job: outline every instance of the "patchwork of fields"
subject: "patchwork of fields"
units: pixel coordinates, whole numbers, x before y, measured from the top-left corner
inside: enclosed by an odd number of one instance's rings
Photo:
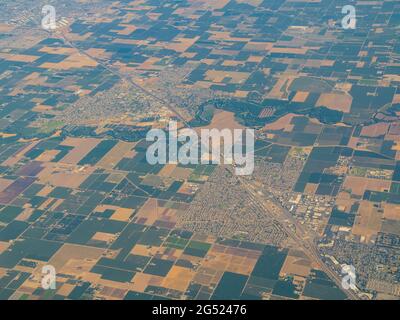
[[[94,3],[74,0],[72,8],[53,1],[63,22],[51,33],[40,28],[40,10],[32,6],[32,19],[18,17],[0,22],[0,299],[347,299],[353,297],[338,285],[342,264],[354,265],[357,272],[357,298],[400,299],[400,3],[396,0],[354,1],[357,12],[357,29],[344,30],[341,26],[343,0],[204,0],[164,1],[151,0],[109,1],[99,0]],[[146,159],[146,134],[152,128],[165,128],[170,120],[178,121],[179,127],[230,129],[248,127],[256,130],[256,167],[253,175],[242,180],[232,175],[226,165],[150,165]],[[57,289],[46,290],[41,287],[42,266],[53,265],[57,272]],[[300,245],[292,232],[304,231],[304,237],[311,245]]]

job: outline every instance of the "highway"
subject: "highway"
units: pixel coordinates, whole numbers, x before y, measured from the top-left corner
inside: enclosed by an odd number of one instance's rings
[[[314,240],[314,235],[310,236],[310,231],[306,231],[300,223],[283,208],[279,205],[271,201],[274,207],[278,209],[280,213],[276,213],[270,208],[272,204],[267,204],[268,200],[264,199],[258,192],[256,187],[252,185],[242,177],[237,176],[237,178],[241,184],[245,187],[251,197],[263,207],[264,211],[270,213],[281,226],[283,229],[303,250],[307,254],[311,260],[315,261],[321,269],[323,271],[334,281],[339,288],[342,288],[342,278],[322,260]],[[356,293],[350,290],[341,290],[347,295],[349,299],[356,300],[360,299]],[[295,227],[295,230],[289,227],[287,220]]]

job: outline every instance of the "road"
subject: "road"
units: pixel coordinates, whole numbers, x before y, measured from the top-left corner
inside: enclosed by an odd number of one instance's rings
[[[236,177],[242,185],[245,186],[250,196],[262,206],[265,212],[270,213],[281,226],[286,233],[297,243],[310,258],[318,264],[322,271],[324,271],[336,284],[338,288],[342,288],[342,278],[322,260],[315,242],[315,234],[305,230],[301,224],[283,208],[279,205],[262,197],[258,192],[257,187],[251,184],[242,177],[238,176]],[[357,294],[350,290],[343,290],[349,299],[356,300],[360,299]],[[280,213],[277,213],[270,209],[271,205],[268,201],[272,202],[274,207],[278,209]],[[288,222],[295,227],[294,230],[288,226]]]

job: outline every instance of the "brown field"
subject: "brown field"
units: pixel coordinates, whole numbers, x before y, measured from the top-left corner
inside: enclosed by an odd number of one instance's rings
[[[96,241],[104,242],[106,243],[110,243],[115,240],[117,236],[114,234],[102,232],[97,232],[92,236],[91,240]]]
[[[237,129],[244,129],[245,127],[236,121],[234,113],[226,111],[217,110],[215,113],[210,125],[203,127],[195,128],[195,131],[199,133],[201,128],[202,129],[217,129],[219,130],[228,129],[232,130]]]
[[[217,60],[215,59],[202,59],[201,62],[208,65],[212,65],[216,63]],[[181,55],[181,57],[183,57],[187,55],[189,55],[193,57],[191,52],[186,52]],[[202,81],[197,81],[200,82]]]
[[[220,280],[222,276],[224,271],[222,270],[218,270],[202,266],[196,271],[198,271],[194,279],[194,282],[207,286],[216,285]]]
[[[25,210],[18,215],[15,219],[17,221],[26,221],[32,214],[34,210],[33,208],[26,208]]]
[[[396,220],[400,221],[400,205],[385,203],[381,204],[384,208],[384,212],[383,216],[385,219]]]
[[[334,60],[329,60],[311,59],[307,59],[305,63],[304,62],[304,66],[311,67],[318,67],[318,68],[322,66],[333,66],[335,62]]]
[[[192,236],[192,240],[198,241],[202,242],[213,243],[217,240],[216,239],[214,236],[205,234],[203,233],[196,233]],[[223,252],[222,250],[221,252]],[[214,248],[215,250],[215,247]]]
[[[192,52],[185,52],[181,54],[181,57],[189,58],[190,59],[195,57],[196,55],[196,53]],[[209,64],[206,59],[204,59],[201,61],[207,64]],[[213,59],[212,61],[214,61]]]
[[[10,61],[19,62],[26,62],[31,63],[35,61],[40,57],[38,56],[27,55],[19,54],[1,53],[0,54],[0,58]]]
[[[355,149],[362,149],[358,147],[358,144],[360,140],[360,138],[356,137],[351,137],[349,141],[348,146]]]
[[[196,87],[206,89],[210,88],[213,84],[212,82],[202,81],[197,81],[195,85]],[[193,86],[188,86],[191,87],[195,87]]]
[[[265,131],[278,131],[282,130],[286,132],[290,132],[292,131],[294,126],[291,123],[293,118],[299,117],[300,116],[295,114],[291,113],[280,118],[274,122],[269,124],[266,124],[263,129]]]
[[[361,201],[359,210],[359,214],[356,218],[353,227],[352,232],[354,235],[358,235],[362,237],[361,241],[369,242],[381,229],[382,223],[381,218],[382,220],[382,213],[379,213],[377,208],[374,207],[374,204],[368,201]]]
[[[52,161],[57,154],[61,152],[60,150],[47,150],[44,152],[36,158],[36,161],[47,162],[48,162]]]
[[[67,261],[64,266],[60,269],[55,269],[59,272],[66,275],[71,275],[75,278],[79,278],[85,281],[93,281],[93,283],[96,283],[96,279],[100,279],[101,275],[97,274],[89,273],[97,261],[93,259],[87,259],[79,257],[77,260],[73,258]],[[115,287],[115,281],[114,284]]]
[[[15,27],[11,25],[3,23],[0,23],[0,32],[5,33],[12,31]]]
[[[155,64],[161,61],[161,58],[160,58],[153,57],[149,58],[137,68],[140,70],[162,70],[163,68],[163,66],[161,65],[157,65]]]
[[[6,242],[0,241],[0,254],[4,252],[9,247],[10,243],[8,242]],[[0,275],[1,277],[1,272]]]
[[[384,74],[383,76],[384,80],[396,82],[399,82],[400,80],[400,75],[392,74]]]
[[[396,161],[400,161],[400,144],[397,144],[396,148],[398,148],[398,149],[396,153],[395,159]]]
[[[195,271],[194,271],[190,269],[178,266],[173,266],[170,270],[166,276],[163,281],[163,287],[184,292],[185,292],[195,275]]]
[[[139,40],[129,39],[125,39],[115,38],[117,39],[113,39],[112,43],[121,44],[138,45],[148,45],[148,41],[146,40]]]
[[[243,64],[244,63],[240,61],[230,60],[224,60],[223,65],[224,66],[238,66]]]
[[[212,70],[208,70],[206,73],[205,81],[210,81],[214,83],[222,83],[225,78],[230,78],[232,79],[228,82],[230,83],[234,83],[239,84],[237,83],[242,83],[246,80],[247,80],[250,75],[249,73],[245,72],[226,71]]]
[[[398,284],[394,284],[391,282],[381,280],[374,278],[369,280],[368,281],[366,287],[369,290],[378,291],[379,293],[378,297],[381,299],[390,300],[398,300],[398,296],[400,295],[400,285]]]
[[[212,11],[224,8],[229,2],[229,0],[222,0],[218,1],[210,0],[191,0],[187,1],[191,4],[191,6],[197,7],[198,6],[204,8],[212,9]]]
[[[339,210],[346,212],[350,212],[351,208],[355,202],[355,200],[353,199],[351,199],[351,194],[346,192],[340,192],[337,197],[336,201],[336,205],[337,205]]]
[[[107,210],[113,210],[115,211],[111,217],[110,218],[111,220],[124,221],[129,221],[129,219],[134,212],[135,211],[134,209],[126,208],[122,208],[117,206],[109,205],[100,205],[96,207],[95,211],[98,212],[103,212]]]
[[[30,143],[17,152],[2,163],[2,165],[7,166],[12,166],[19,162],[19,161],[23,156],[24,154],[28,152],[33,148],[39,143],[39,140],[38,140]]]
[[[212,35],[210,36],[210,40],[222,40],[236,42],[234,41],[241,42],[246,42],[250,40],[250,38],[240,37],[232,37],[230,33],[231,32],[223,31],[217,31],[211,30],[213,31],[210,31]]]
[[[319,185],[320,184],[309,183],[308,182],[304,191],[305,194],[311,194],[311,195],[315,194],[316,191]]]
[[[61,163],[76,164],[81,160],[93,149],[99,144],[101,140],[93,138],[78,138],[68,137],[59,145],[75,147],[67,155],[60,160]]]
[[[199,188],[199,185],[197,184],[191,183],[187,183],[187,182],[183,184],[178,191],[178,193],[182,194],[191,195],[195,193]]]
[[[133,215],[134,211],[133,209],[123,208],[118,208],[114,214],[110,217],[111,220],[124,221],[129,221],[131,216]]]
[[[46,210],[49,207],[55,208],[59,206],[63,201],[63,199],[59,199],[54,202],[55,199],[49,198],[47,198],[39,207],[38,209],[42,210]]]
[[[385,123],[378,123],[376,124],[375,124],[363,127],[360,134],[361,136],[372,137],[377,137],[386,135],[387,131],[388,132],[390,125],[391,124]]]
[[[54,188],[48,185],[47,185],[37,193],[37,196],[46,197],[51,193]]]
[[[53,211],[57,209],[55,208],[58,208],[64,201],[64,199],[56,199],[56,201],[54,203],[49,209]],[[44,209],[46,208],[42,208],[40,209]]]
[[[126,173],[111,173],[107,178],[105,181],[105,182],[116,183],[118,184],[119,183],[126,177]]]
[[[309,92],[298,91],[292,100],[294,102],[305,102],[308,97],[309,93]]]
[[[346,92],[349,92],[351,90],[352,86],[352,84],[350,83],[336,83],[335,88],[334,86],[335,90]]]
[[[194,278],[194,282],[203,285],[201,286],[210,287],[211,285],[215,285],[219,280],[219,279],[213,281],[213,277],[214,275],[207,274],[203,269],[199,269]]]
[[[249,51],[254,51],[269,52],[273,47],[274,43],[272,42],[254,42],[250,41],[246,44],[245,49]]]
[[[159,253],[160,251],[160,247],[155,246],[151,246],[145,245],[137,244],[131,249],[130,254],[137,255],[139,255],[147,257],[152,257]]]
[[[290,275],[295,275],[303,277],[307,277],[312,269],[312,263],[307,256],[303,253],[299,251],[290,250],[290,251],[280,271],[280,275],[283,277]]]
[[[266,95],[268,98],[279,99],[286,99],[288,95],[288,91],[287,91],[293,81],[296,77],[297,76],[291,75],[282,75],[278,80],[270,92]]]
[[[173,177],[171,176],[174,170],[177,166],[176,164],[166,164],[161,170],[158,174],[161,177]]]
[[[238,98],[246,98],[249,93],[249,91],[236,90],[234,96]]]
[[[139,292],[144,292],[148,285],[162,286],[163,280],[164,282],[164,277],[141,273],[136,273],[136,274],[132,280],[133,285],[130,286],[132,290]]]
[[[7,133],[0,132],[0,138],[6,138],[15,137],[16,135],[17,134]]]
[[[309,49],[308,47],[301,48],[283,47],[274,47],[269,51],[272,53],[281,53],[298,54],[302,55],[306,54]]]
[[[98,48],[91,48],[85,51],[88,55],[93,56],[97,58],[104,59],[110,58],[111,56],[111,54],[104,49]]]
[[[172,42],[165,42],[167,43],[161,42],[160,45],[158,44],[154,46],[160,46],[166,49],[170,49],[173,50],[177,52],[181,52],[183,53],[199,40],[200,36],[197,36],[193,38],[177,38]]]
[[[122,141],[120,141],[99,161],[96,165],[96,166],[108,169],[113,169],[124,157],[128,152],[130,152],[135,145],[135,143],[131,143]]]
[[[219,245],[214,245],[207,255],[205,261],[203,259],[202,268],[206,269],[221,271],[227,271],[246,275],[250,275],[255,265],[260,254],[260,252],[258,251],[242,249],[235,248],[231,248]]]
[[[96,67],[98,63],[94,60],[85,55],[78,53],[74,53],[62,61],[57,63],[55,63],[47,62],[41,65],[40,68],[50,69],[63,70],[68,70],[77,68],[90,67]]]
[[[133,25],[127,24],[119,24],[120,27],[124,27],[124,29],[120,30],[112,31],[118,33],[120,35],[129,35],[136,30],[137,30],[137,27]]]
[[[253,55],[249,57],[247,61],[250,62],[254,62],[258,63],[263,62],[261,61],[265,58],[262,56],[257,56]]]
[[[65,283],[58,289],[57,294],[64,296],[68,296],[72,291],[75,287],[76,286],[71,284]]]
[[[351,108],[352,101],[352,97],[350,95],[341,93],[322,93],[319,98],[316,104],[317,108],[319,106],[324,106],[330,109],[340,111],[347,113],[349,113]]]
[[[92,36],[93,34],[92,32],[88,32],[88,33],[82,35],[78,34],[76,34],[71,32],[69,33],[68,34],[68,39],[71,41],[82,41],[86,40]]]
[[[238,0],[235,2],[240,3],[245,3],[251,5],[255,7],[257,7],[264,1],[262,0]]]
[[[400,94],[395,94],[392,102],[393,104],[397,104],[400,103]]]
[[[400,221],[394,220],[388,220],[386,219],[382,221],[382,227],[381,232],[388,233],[400,236]]]
[[[59,164],[51,163],[44,163],[43,166],[45,167],[38,175],[39,181],[44,184],[50,184],[54,186],[73,188],[78,188],[82,182],[86,180],[87,178],[95,169],[94,167],[87,167],[81,170],[77,170],[73,167],[68,166]]]
[[[45,113],[49,114],[53,113],[54,115],[53,108],[52,106],[40,105],[41,104],[37,105],[31,110],[33,111],[41,113]]]
[[[399,136],[400,134],[400,122],[395,122],[397,123],[392,123],[390,127],[389,134],[390,135]]]
[[[134,220],[147,225],[153,225],[155,221],[159,220],[164,221],[170,222],[175,224],[177,220],[176,217],[176,210],[167,208],[159,207],[157,199],[150,198],[146,202],[140,209],[136,215]]]
[[[7,179],[3,178],[0,178],[0,192],[1,192],[11,185],[14,181],[12,180]]]
[[[23,79],[24,86],[31,85],[45,85],[47,78],[47,76],[44,76],[37,72],[32,72]],[[42,99],[38,101],[39,103],[45,100]]]
[[[92,247],[70,244],[64,244],[54,255],[50,260],[49,264],[53,265],[57,270],[61,270],[66,264],[66,263],[72,259],[79,261],[90,260],[97,261],[101,256],[104,253],[105,249],[96,248]]]
[[[77,52],[77,50],[73,48],[65,47],[48,47],[46,46],[39,49],[39,52],[49,53],[50,54],[63,55],[67,55],[76,54]]]
[[[186,168],[176,167],[170,175],[169,177],[172,178],[179,180],[187,180],[190,176],[192,174],[193,170],[189,168]]]
[[[385,190],[389,190],[391,185],[391,181],[385,180],[381,180],[368,178],[352,176],[347,176],[343,184],[343,189],[351,189],[353,195],[363,196],[365,190],[377,191],[380,192]]]

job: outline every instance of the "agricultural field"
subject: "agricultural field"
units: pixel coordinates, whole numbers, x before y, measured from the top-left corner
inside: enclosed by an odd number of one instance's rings
[[[22,300],[79,299],[143,300],[147,299],[284,300],[400,299],[400,3],[396,0],[352,1],[358,12],[356,29],[341,28],[343,0],[204,0],[62,1],[48,1],[57,11],[56,27],[51,30],[42,29],[42,1],[18,0],[0,4],[0,165],[0,299]],[[145,155],[150,145],[147,136],[151,129],[166,130],[170,121],[176,121],[179,130],[191,128],[196,134],[206,129],[234,131],[248,129],[255,130],[254,171],[247,178],[234,175],[235,164],[150,163]],[[356,290],[341,287],[343,265],[353,265],[357,274]],[[42,268],[51,265],[58,272],[54,289],[42,287]]]

